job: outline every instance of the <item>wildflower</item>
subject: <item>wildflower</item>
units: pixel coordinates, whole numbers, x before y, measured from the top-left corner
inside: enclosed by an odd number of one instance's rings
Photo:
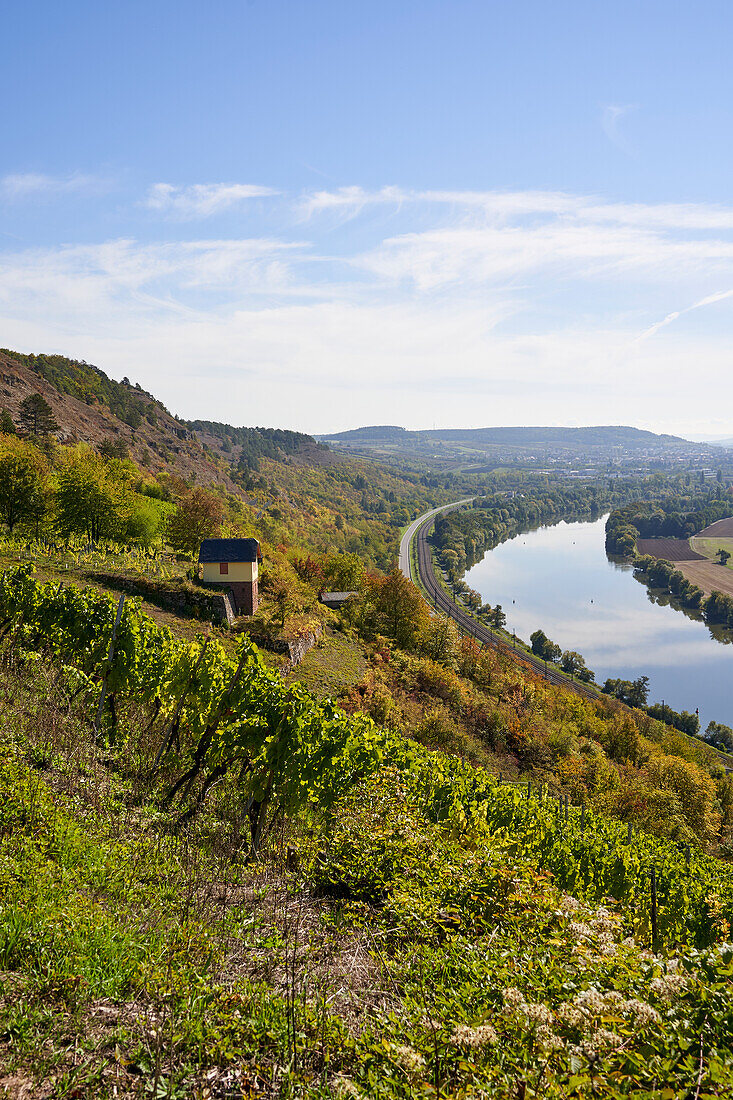
[[[578,921],[571,921],[567,928],[568,933],[573,937],[577,939],[587,939],[594,933],[590,925],[586,923]]]
[[[332,1082],[335,1095],[340,1097],[360,1098],[362,1094],[352,1080],[342,1075],[337,1075]]]
[[[503,991],[503,998],[506,1005],[511,1008],[517,1008],[525,1003],[525,999],[523,994],[519,990],[514,987],[509,987]]]
[[[423,1056],[413,1048],[409,1046],[399,1046],[394,1048],[394,1053],[397,1063],[411,1076],[418,1076],[424,1068],[425,1062]]]
[[[585,1015],[577,1006],[567,1003],[563,1003],[558,1010],[558,1014],[565,1023],[572,1027],[578,1027],[585,1021]]]
[[[575,913],[584,908],[584,906],[575,898],[567,894],[561,901],[559,907],[562,912],[566,914]]]
[[[492,1024],[485,1024],[473,1028],[467,1025],[460,1025],[455,1028],[452,1037],[452,1042],[456,1045],[478,1048],[487,1045],[495,1045],[499,1040],[498,1034]]]
[[[527,1003],[518,1009],[526,1019],[533,1025],[549,1025],[552,1021],[553,1017],[551,1012],[545,1005],[538,1003]]]
[[[682,975],[672,973],[668,973],[652,980],[649,985],[650,991],[663,1001],[671,1001],[675,996],[683,991],[687,984],[687,979]]]
[[[631,999],[625,1002],[624,1007],[625,1011],[633,1015],[637,1024],[642,1027],[652,1023],[659,1023],[661,1018],[658,1012],[650,1005],[647,1002],[636,999]]]
[[[563,1040],[551,1030],[549,1026],[543,1024],[535,1031],[535,1040],[545,1053],[549,1053],[555,1050],[563,1049],[564,1045]]]
[[[623,1038],[614,1032],[606,1029],[600,1028],[595,1033],[593,1038],[597,1049],[614,1049],[623,1045]]]
[[[596,988],[592,987],[578,994],[574,1000],[575,1005],[583,1015],[589,1017],[602,1015],[605,1009],[605,1003],[604,998]]]
[[[616,952],[616,943],[612,935],[606,932],[605,932],[597,937],[597,949],[600,955],[606,957],[613,956]]]
[[[592,926],[595,933],[602,934],[609,934],[615,932],[618,923],[607,915],[605,910],[603,915],[597,918],[592,921]]]

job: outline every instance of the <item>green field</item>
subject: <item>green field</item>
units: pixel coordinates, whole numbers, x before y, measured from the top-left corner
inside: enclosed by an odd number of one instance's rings
[[[731,559],[727,565],[727,568],[733,568],[733,538],[727,538],[723,537],[711,538],[695,537],[690,539],[690,544],[693,550],[711,560],[716,560],[716,554],[719,549],[726,549],[731,555]]]

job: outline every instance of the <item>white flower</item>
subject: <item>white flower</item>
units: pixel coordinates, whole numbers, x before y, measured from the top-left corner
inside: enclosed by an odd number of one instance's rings
[[[356,1100],[362,1096],[362,1094],[352,1080],[339,1074],[334,1079],[332,1083],[335,1095],[339,1097],[350,1097]]]
[[[633,1015],[637,1024],[642,1027],[652,1023],[659,1023],[661,1020],[660,1014],[650,1005],[647,1002],[636,999],[629,999],[624,1006],[625,1010]]]
[[[567,925],[567,930],[570,935],[576,939],[586,939],[593,935],[593,931],[590,925],[586,923],[578,921],[572,921]]]
[[[595,1032],[594,1039],[598,1049],[619,1048],[623,1043],[623,1039],[616,1033],[606,1029],[600,1028]]]
[[[575,913],[585,908],[577,899],[567,894],[561,901],[559,907],[562,912],[568,914]]]
[[[603,917],[593,920],[592,925],[594,932],[601,934],[608,934],[616,932],[617,922],[604,915]]]
[[[542,1025],[536,1029],[535,1038],[537,1042],[543,1049],[547,1053],[564,1048],[564,1041],[550,1029],[547,1025]]]
[[[522,993],[514,987],[509,987],[503,991],[503,998],[506,1005],[511,1008],[516,1008],[525,1003],[525,999]]]
[[[484,1024],[473,1028],[467,1025],[458,1025],[453,1032],[452,1040],[455,1045],[467,1046],[477,1048],[486,1045],[495,1045],[499,1040],[498,1034],[492,1024]]]
[[[669,973],[653,979],[649,984],[650,991],[664,1001],[672,1000],[675,996],[684,990],[687,984],[687,980],[685,976],[672,973]]]
[[[411,1076],[417,1076],[424,1069],[425,1061],[422,1055],[409,1046],[399,1046],[394,1048],[394,1053],[397,1063]]]
[[[549,1009],[544,1005],[540,1003],[527,1003],[519,1009],[519,1010],[531,1024],[548,1026],[552,1022],[553,1016]]]
[[[602,1015],[606,1007],[604,998],[596,988],[592,987],[576,995],[574,1000],[574,1004],[584,1015],[589,1017]]]
[[[576,1027],[583,1023],[586,1017],[582,1011],[574,1005],[566,1003],[560,1006],[558,1010],[558,1014],[570,1027]]]

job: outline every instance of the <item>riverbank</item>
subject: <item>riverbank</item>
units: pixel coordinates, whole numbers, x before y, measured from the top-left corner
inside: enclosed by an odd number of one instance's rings
[[[601,684],[607,677],[633,680],[648,675],[650,702],[663,701],[676,710],[699,711],[702,729],[711,719],[728,724],[733,723],[733,701],[727,688],[733,668],[733,649],[716,641],[705,623],[684,616],[671,606],[670,598],[652,592],[634,578],[632,563],[610,561],[605,552],[605,516],[590,522],[565,522],[524,533],[499,545],[466,573],[465,582],[480,593],[485,603],[501,604],[507,616],[507,630],[527,639],[538,628],[562,648],[581,653]]]

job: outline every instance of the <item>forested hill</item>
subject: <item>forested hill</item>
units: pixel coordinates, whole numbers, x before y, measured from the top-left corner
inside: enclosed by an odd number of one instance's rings
[[[373,443],[422,441],[429,442],[463,442],[470,445],[505,445],[509,446],[543,444],[575,445],[579,447],[599,447],[618,446],[640,448],[650,446],[685,444],[685,439],[670,435],[661,435],[648,431],[626,426],[556,427],[539,426],[515,427],[492,427],[468,429],[437,429],[418,431],[409,431],[400,427],[384,425],[365,427],[317,437],[325,441]]]
[[[170,413],[161,401],[125,376],[119,383],[92,364],[58,355],[30,354],[0,348],[0,408],[5,408],[16,421],[22,400],[37,392],[48,402],[59,427],[58,438],[65,442],[81,441],[96,446],[114,444],[120,453],[126,452],[141,465],[154,472],[167,471],[187,480],[194,478],[199,484],[228,483],[226,471],[233,462],[233,470],[257,470],[262,458],[278,460],[299,453],[321,465],[323,448],[309,435],[277,428],[237,427],[227,424],[199,420],[187,422]]]

